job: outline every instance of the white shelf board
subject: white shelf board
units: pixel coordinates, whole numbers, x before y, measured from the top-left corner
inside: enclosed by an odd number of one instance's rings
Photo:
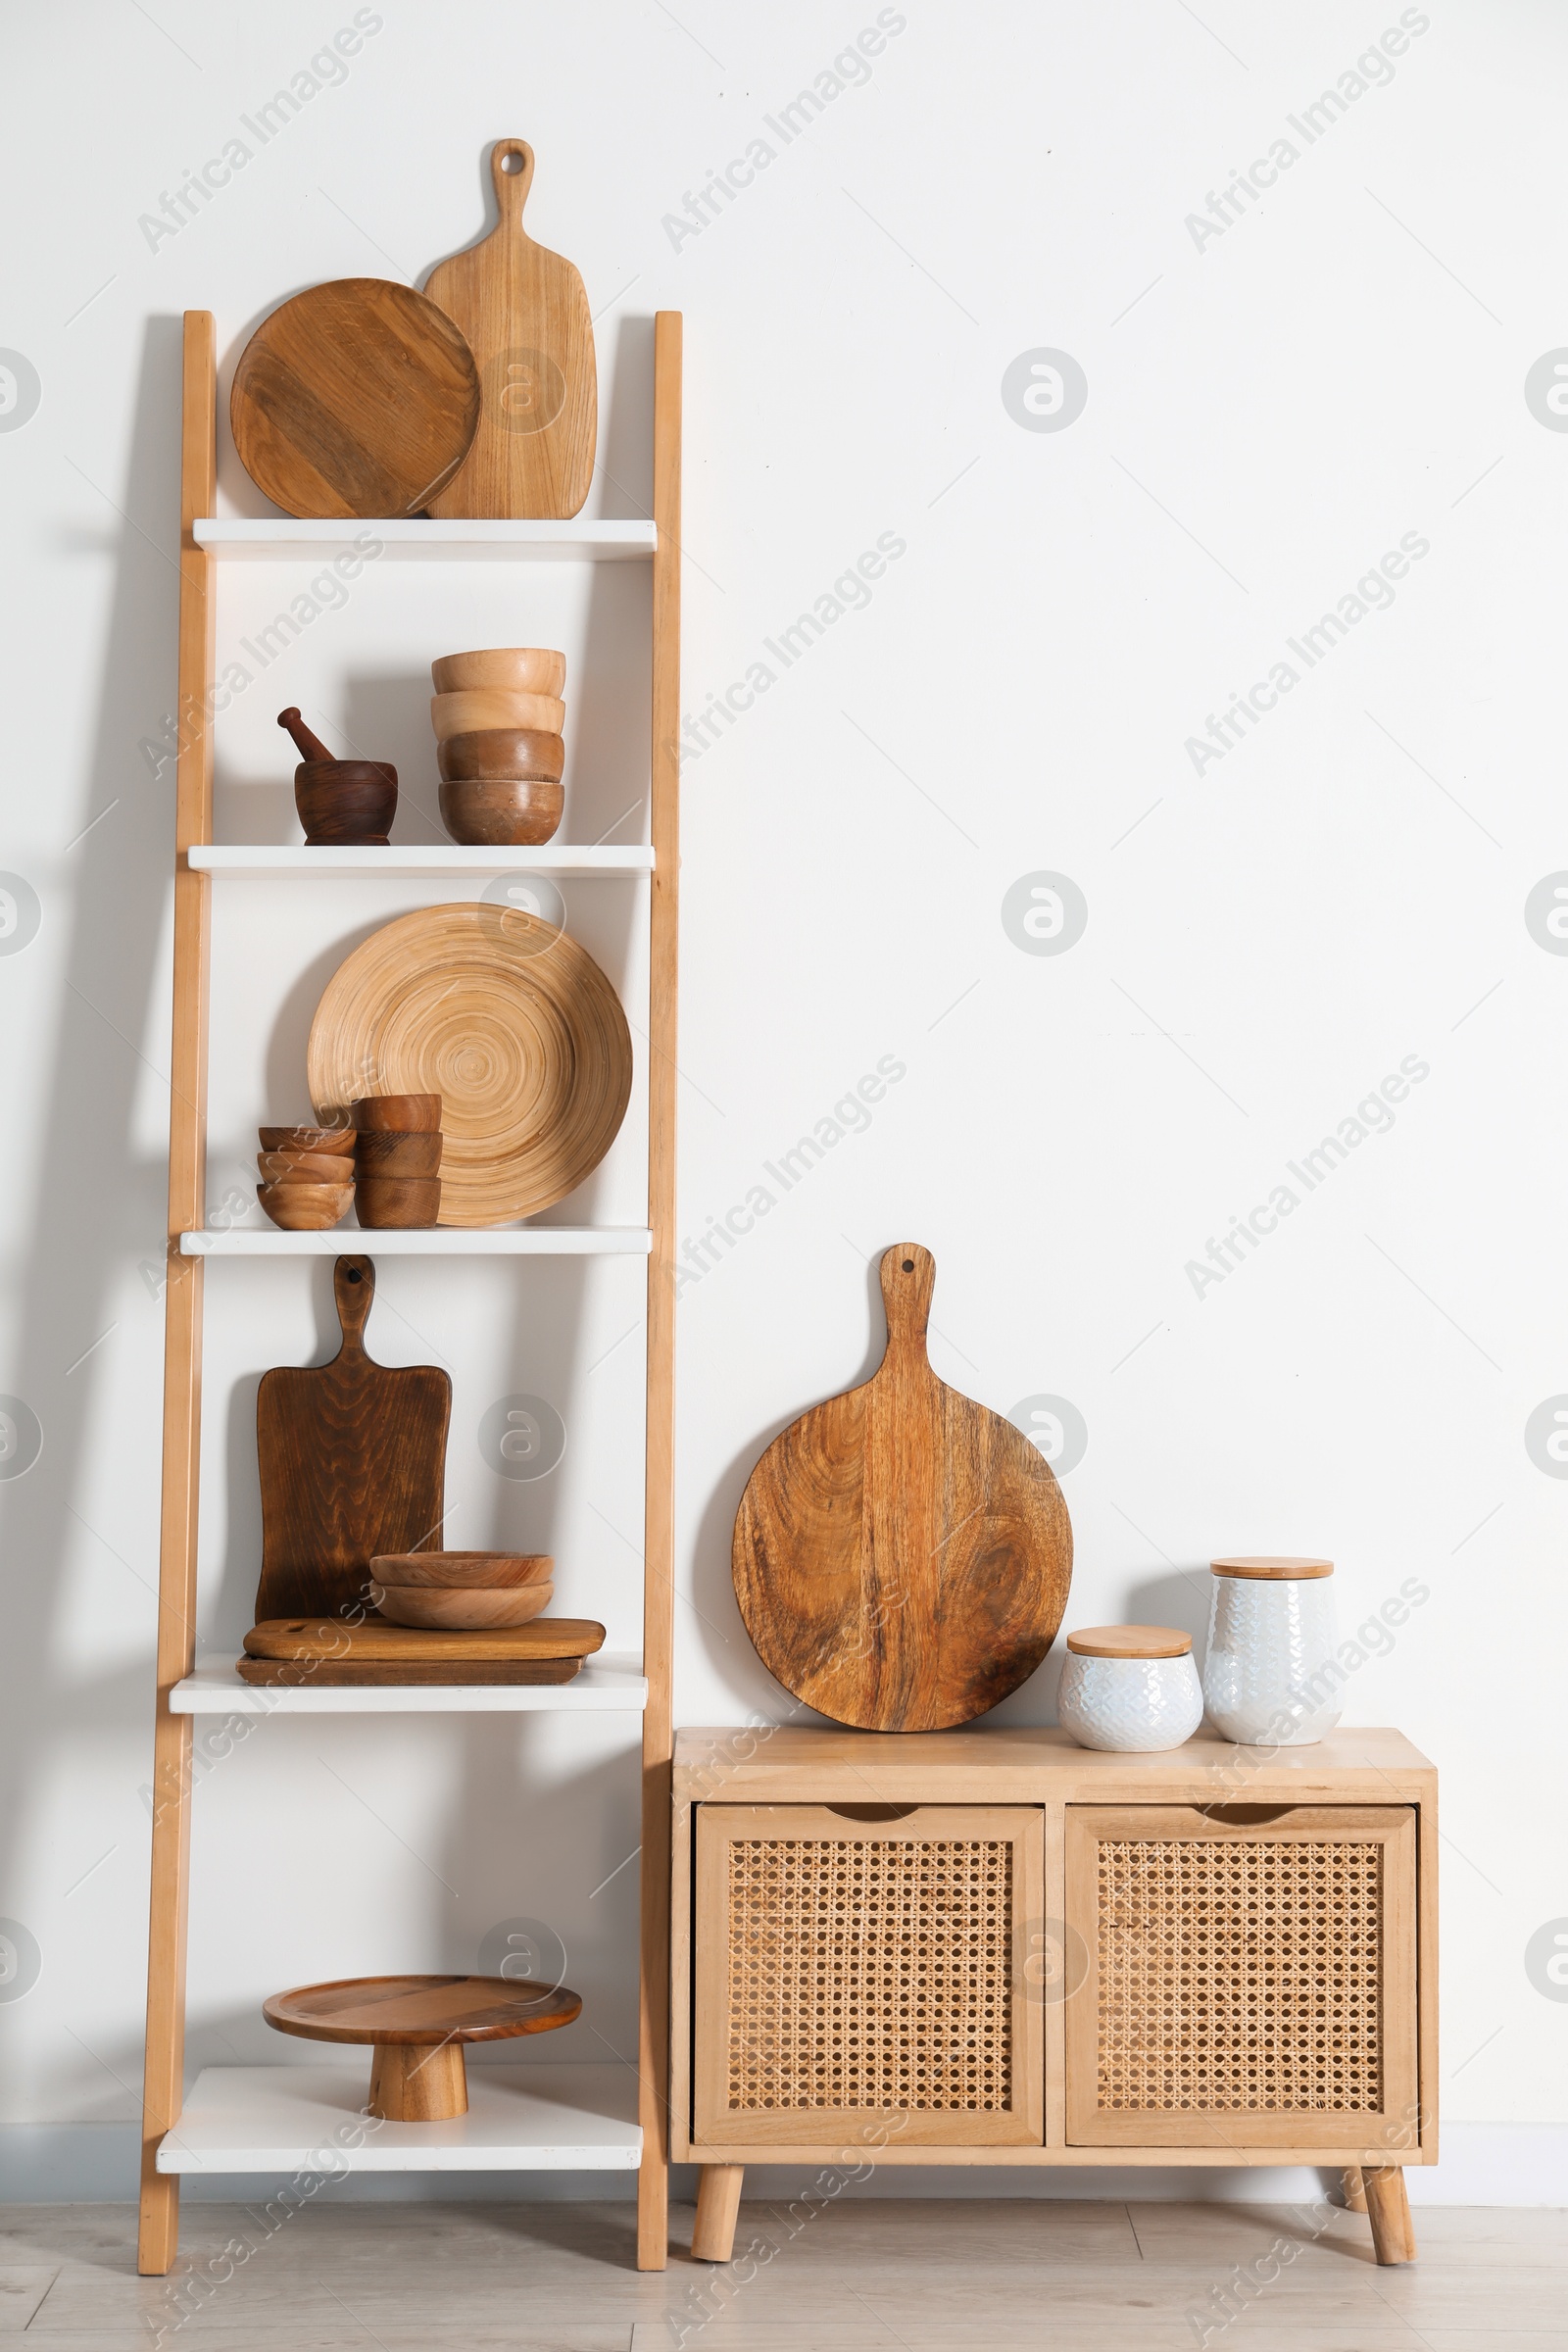
[[[170,1694],[171,1712],[195,1716],[435,1712],[642,1712],[647,1704],[648,1685],[633,1659],[600,1652],[567,1684],[366,1687],[256,1686],[241,1682],[229,1657],[198,1657],[194,1673],[176,1684]]]
[[[585,1255],[650,1255],[653,1238],[648,1228],[535,1227],[373,1229],[342,1225],[322,1231],[289,1232],[270,1226],[241,1226],[222,1231],[191,1230],[180,1234],[180,1254],[191,1257],[336,1256],[342,1254],[461,1256]]]
[[[640,2163],[642,2136],[636,2118],[637,2079],[632,2069],[613,2064],[510,2066],[473,2062],[467,2068],[469,2112],[451,2121],[416,2124],[378,2122],[366,2116],[371,2056],[369,2046],[335,2064],[203,2069],[196,2079],[179,2121],[161,2140],[156,2170],[186,2175],[353,2170],[370,2172],[542,2170],[632,2171]]]
[[[325,847],[252,845],[194,846],[186,853],[190,869],[245,878],[307,878],[492,877],[505,873],[536,873],[576,877],[642,877],[654,871],[654,851],[646,844],[618,846],[549,844],[533,848],[451,846]]]
[[[282,516],[263,518],[212,517],[194,520],[195,544],[220,557],[258,561],[319,560],[357,552],[366,560],[503,561],[508,562],[630,560],[651,558],[657,546],[657,527],[652,520],[530,520],[380,518],[355,519],[303,519]],[[366,541],[379,543],[380,556],[368,556]]]

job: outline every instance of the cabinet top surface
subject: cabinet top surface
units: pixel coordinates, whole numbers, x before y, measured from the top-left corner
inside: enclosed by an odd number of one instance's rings
[[[676,1788],[685,1778],[700,1777],[701,1786],[682,1792],[721,1798],[724,1784],[814,1771],[842,1771],[880,1778],[967,1772],[1041,1773],[1086,1782],[1188,1783],[1195,1778],[1217,1781],[1240,1801],[1261,1780],[1282,1780],[1303,1788],[1324,1779],[1434,1773],[1431,1761],[1394,1728],[1340,1727],[1312,1745],[1269,1750],[1237,1746],[1204,1729],[1178,1748],[1143,1753],[1096,1751],[1082,1747],[1058,1727],[998,1727],[916,1734],[874,1734],[833,1728],[746,1726],[685,1729],[675,1733]]]

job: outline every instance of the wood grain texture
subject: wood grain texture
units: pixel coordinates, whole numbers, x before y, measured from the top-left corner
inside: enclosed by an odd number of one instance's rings
[[[868,1383],[809,1410],[771,1444],[751,1475],[736,1521],[731,1562],[742,1617],[760,1657],[787,1690],[837,1722],[884,1733],[959,1726],[996,1705],[1033,1673],[1051,1646],[1065,1607],[1071,1569],[1071,1530],[1050,1464],[1011,1423],[940,1382],[929,1367],[925,1338],[936,1268],[928,1250],[907,1243],[886,1250],[880,1265],[889,1338],[883,1361]]]
[[[565,656],[561,650],[540,648],[481,648],[438,658],[431,664],[432,683],[437,695],[478,689],[538,694],[559,698],[563,694],[566,672]]]
[[[564,811],[564,788],[560,783],[544,779],[470,778],[440,782],[439,805],[444,826],[452,839],[460,844],[501,846],[536,846],[550,840],[558,830]]]
[[[426,2047],[382,2043],[374,2044],[367,2114],[378,2119],[406,2123],[447,2121],[468,2112],[466,2063],[461,2042],[449,2041]]]
[[[261,1621],[243,1638],[247,1655],[258,1658],[376,1663],[440,1664],[549,1660],[592,1654],[604,1644],[605,1628],[595,1621],[541,1617],[519,1628],[432,1631],[400,1627],[375,1619],[350,1624],[336,1618],[297,1613],[280,1619]]]
[[[520,138],[497,141],[490,160],[499,223],[479,244],[437,265],[427,279],[425,293],[456,322],[478,364],[482,407],[471,449],[458,475],[429,502],[437,516],[567,517],[577,514],[586,500],[593,472],[598,416],[596,363],[589,306],[581,275],[570,263],[530,239],[521,220],[534,173],[534,151]]]
[[[192,1717],[172,1712],[168,1694],[194,1666],[201,1402],[203,1261],[180,1255],[178,1235],[204,1224],[210,876],[189,866],[188,850],[212,840],[213,744],[207,715],[215,663],[216,603],[213,557],[195,543],[193,522],[212,514],[216,503],[216,331],[211,313],[191,311],[183,325],[173,957],[162,1480],[151,1868],[138,2264],[143,2275],[167,2274],[177,2254],[178,2177],[156,2172],[158,2142],[179,2118],[182,2102]]]
[[[564,702],[545,693],[474,688],[435,694],[430,701],[431,725],[438,744],[466,734],[498,730],[533,731],[559,735],[563,731],[565,713]]]
[[[416,1658],[412,1660],[333,1658],[274,1659],[244,1656],[235,1663],[238,1679],[256,1688],[410,1688],[510,1685],[558,1685],[569,1682],[580,1672],[583,1657],[574,1654],[560,1658]]]
[[[679,313],[660,312],[655,322],[654,506],[657,539],[653,567],[651,836],[656,858],[651,889],[648,1034],[649,1220],[653,1238],[647,1281],[644,1580],[644,1666],[649,1695],[642,1723],[642,1857],[640,1896],[639,2117],[645,2139],[638,2187],[638,2268],[661,2271],[667,2261],[668,2230],[670,2014],[669,2010],[674,1519],[674,1426],[679,849],[680,607],[683,323]]]
[[[439,1588],[423,1585],[402,1587],[378,1580],[376,1590],[380,1614],[394,1624],[427,1629],[469,1630],[521,1626],[544,1613],[554,1596],[554,1586],[548,1583],[505,1588]]]
[[[1066,1649],[1078,1655],[1117,1659],[1168,1659],[1191,1654],[1192,1637],[1178,1629],[1146,1625],[1125,1625],[1076,1629],[1066,1636]]]
[[[374,1268],[369,1258],[343,1256],[334,1261],[334,1294],[343,1336],[339,1353],[324,1366],[275,1368],[263,1375],[258,1392],[257,1422],[263,1526],[263,1567],[256,1607],[259,1622],[318,1613],[330,1617],[365,1603],[373,1556],[440,1545],[446,1446],[452,1394],[449,1374],[435,1366],[383,1367],[367,1354],[363,1336],[374,1294]]]
[[[476,1227],[527,1216],[554,1204],[586,1179],[611,1147],[625,1114],[632,1075],[631,1040],[623,1008],[608,977],[583,948],[554,925],[510,906],[473,902],[417,909],[379,928],[346,958],[326,986],[311,1028],[307,1083],[322,1119],[346,1108],[373,1075],[378,1092],[426,1091],[441,1096],[441,1226]],[[362,1127],[370,1114],[363,1103],[356,1113]]]
[[[1385,2267],[1402,2265],[1415,2260],[1416,2247],[1403,2169],[1399,2166],[1364,2167],[1362,2180],[1377,2263]]]
[[[410,288],[374,278],[352,278],[313,286],[283,304],[261,324],[240,357],[230,395],[230,420],[236,451],[251,479],[287,514],[304,517],[398,517],[417,514],[462,466],[475,436],[482,405],[474,357],[444,308]]]
[[[564,751],[562,735],[537,729],[490,728],[456,736],[437,744],[438,774],[443,781],[497,780],[534,780],[559,782],[564,772]]]
[[[744,2180],[745,2166],[712,2164],[701,2167],[691,2251],[694,2260],[720,2263],[730,2262]]]
[[[553,1573],[554,1555],[481,1551],[427,1550],[405,1554],[379,1555],[370,1563],[378,1582],[405,1587],[474,1590],[511,1588],[549,1582]]]
[[[396,1975],[337,1981],[298,1987],[269,1997],[262,2006],[266,2022],[279,2032],[306,2038],[348,2044],[379,2043],[407,2047],[501,2040],[555,2030],[572,2021],[581,2012],[581,1996],[566,1988],[520,1979],[467,1975]]]

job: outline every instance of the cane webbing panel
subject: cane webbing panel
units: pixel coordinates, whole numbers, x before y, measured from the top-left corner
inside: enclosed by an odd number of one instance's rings
[[[732,2111],[823,2109],[1005,2111],[1012,2105],[1013,1846],[1007,1838],[737,1838],[728,1845],[728,2106]]]
[[[1375,2114],[1383,2107],[1384,1845],[1377,1840],[1232,1838],[1102,1838],[1098,1841],[1099,2106],[1102,2110],[1207,2110]]]

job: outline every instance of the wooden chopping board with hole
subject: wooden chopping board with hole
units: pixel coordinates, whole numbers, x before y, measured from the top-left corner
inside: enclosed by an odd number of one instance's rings
[[[918,1245],[899,1245],[884,1253],[880,1271],[889,1333],[884,1360],[867,1383],[809,1410],[775,1439],[752,1472],[737,1517],[731,1555],[735,1588],[745,1626],[764,1664],[786,1690],[834,1721],[865,1730],[912,1733],[962,1725],[997,1705],[1035,1671],[1052,1644],[1067,1602],[1072,1557],[1069,1518],[1055,1477],[1038,1449],[1008,1421],[936,1379],[925,1352],[935,1260]]]
[[[465,462],[478,425],[481,404],[478,370],[460,331],[436,302],[395,282],[365,278],[320,283],[279,306],[258,328],[240,357],[230,394],[230,421],[237,454],[252,481],[288,514],[302,517],[405,517],[418,514]]]
[[[343,1339],[338,1353],[324,1366],[273,1368],[263,1375],[258,1392],[257,1424],[263,1525],[263,1567],[255,1613],[260,1622],[309,1614],[335,1617],[365,1601],[374,1555],[440,1548],[444,1511],[444,1472],[452,1389],[449,1375],[437,1366],[385,1367],[370,1360],[363,1339],[374,1293],[374,1266],[368,1257],[340,1256],[334,1264],[334,1293]]]
[[[499,223],[479,244],[435,266],[424,291],[459,327],[478,366],[482,408],[471,450],[457,476],[429,504],[437,517],[569,517],[581,511],[593,473],[598,416],[595,346],[583,278],[569,262],[534,242],[523,230],[522,216],[534,172],[534,153],[524,140],[510,137],[495,144],[490,159]]]

